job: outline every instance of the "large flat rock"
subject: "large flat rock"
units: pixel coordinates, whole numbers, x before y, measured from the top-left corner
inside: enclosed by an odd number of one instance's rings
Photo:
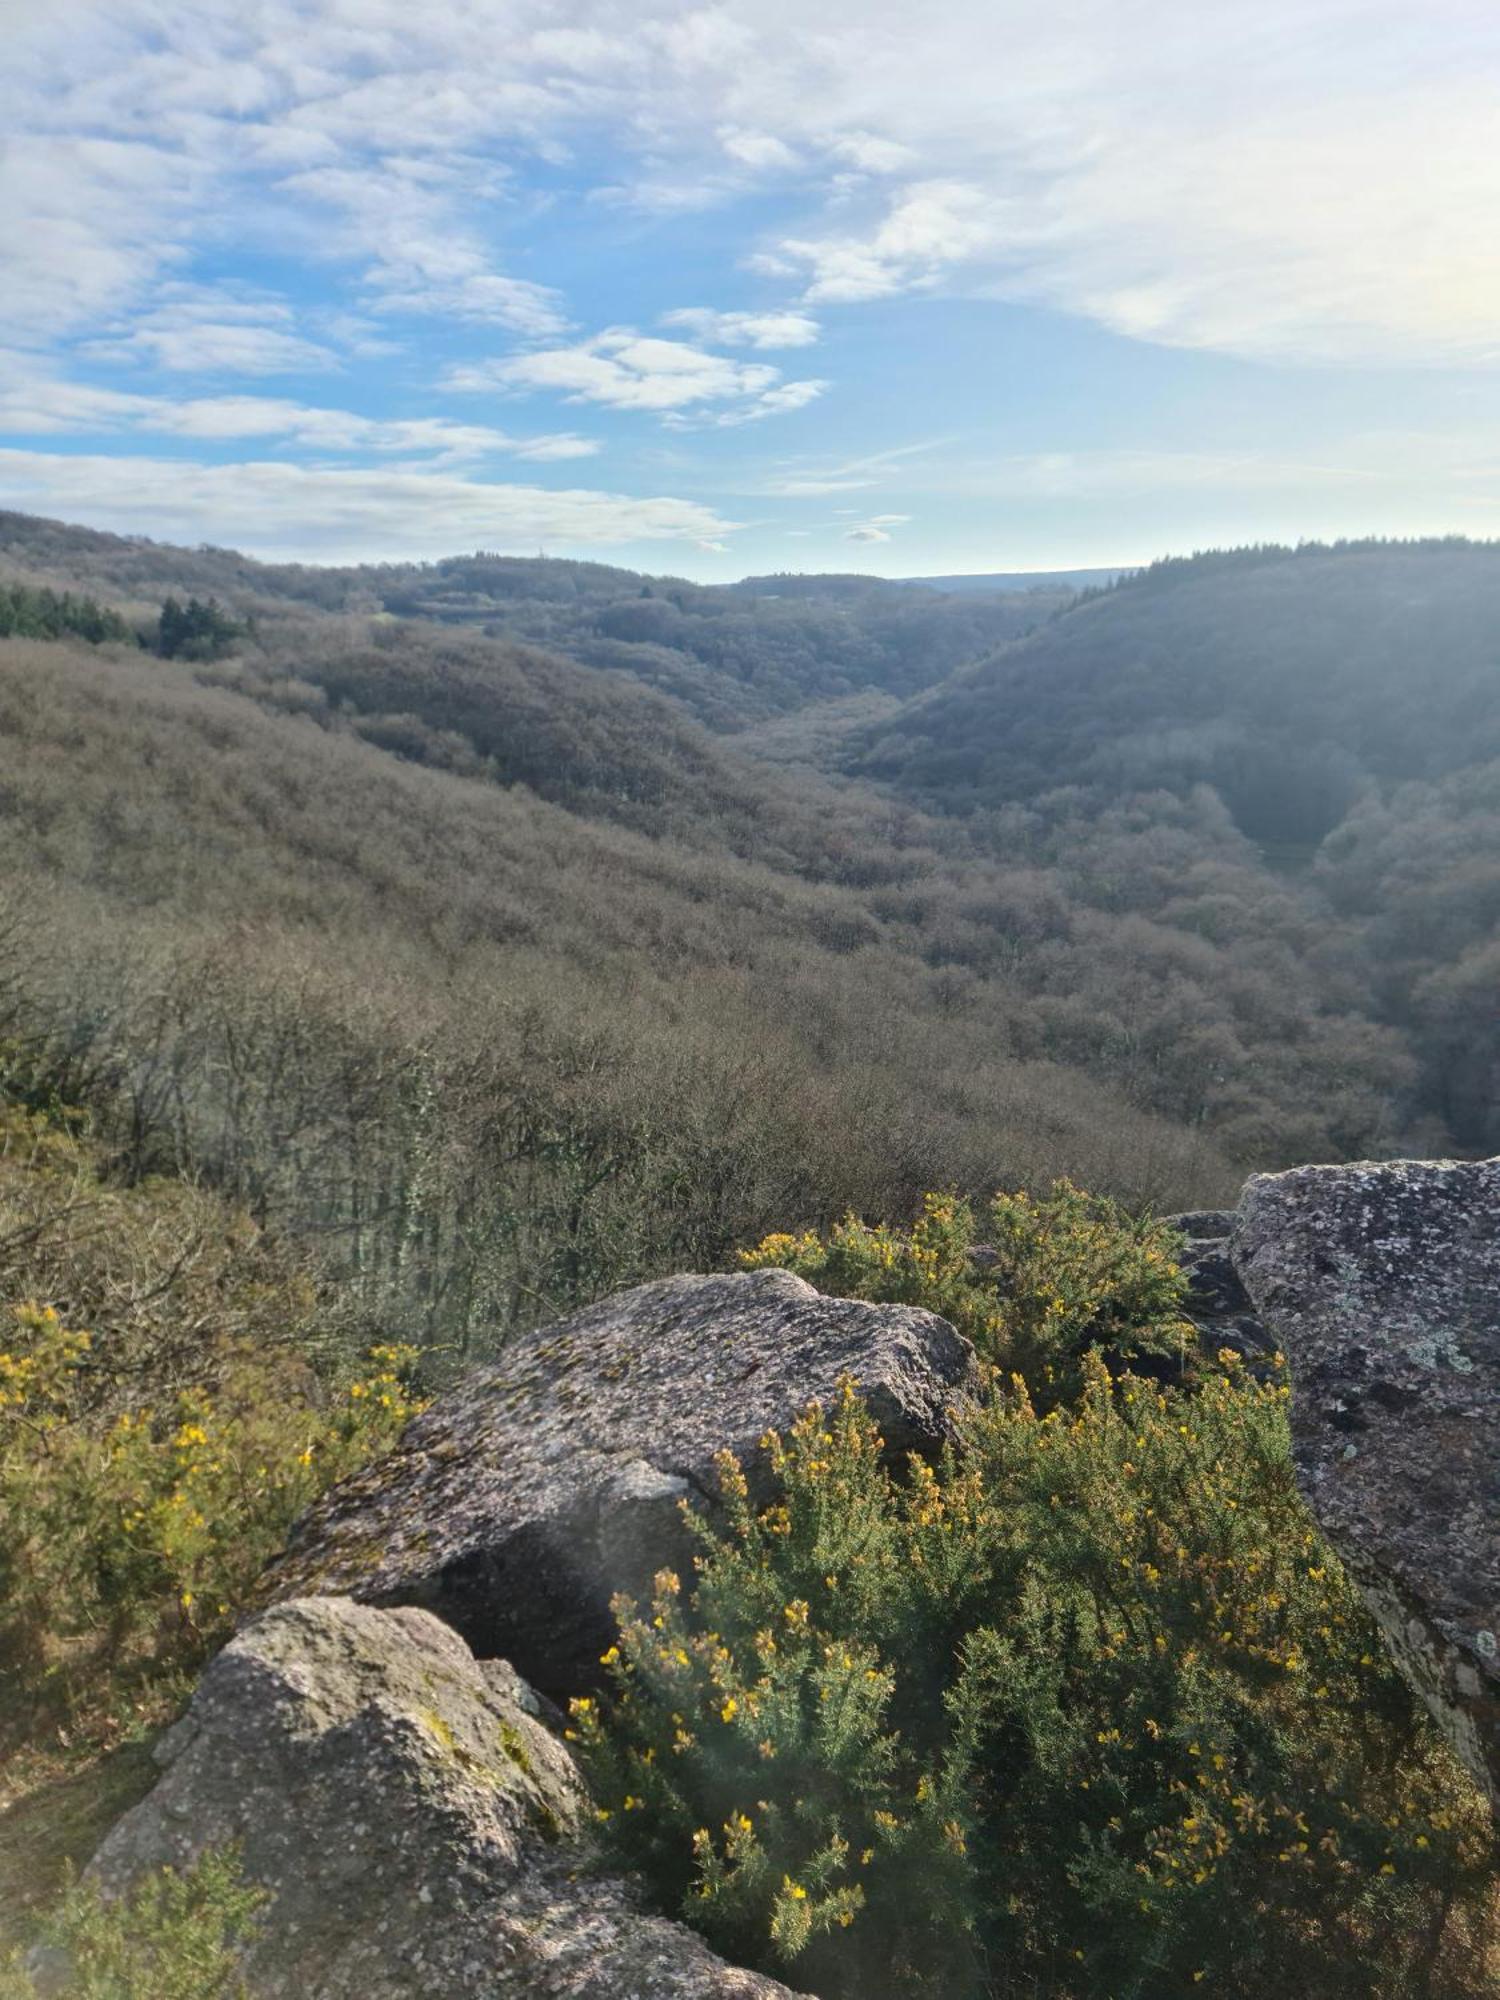
[[[1483,1162],[1402,1162],[1304,1168],[1248,1182],[1232,1236],[1232,1258],[1262,1321],[1289,1357],[1293,1376],[1292,1425],[1299,1478],[1314,1513],[1362,1588],[1402,1665],[1493,1802],[1500,1804],[1500,1222],[1500,1159]]]
[[[598,1655],[613,1637],[611,1593],[644,1590],[656,1569],[688,1559],[679,1503],[714,1497],[716,1454],[728,1447],[754,1470],[766,1431],[786,1428],[812,1398],[833,1399],[842,1377],[851,1376],[878,1419],[891,1454],[934,1450],[950,1432],[953,1410],[975,1384],[972,1348],[946,1321],[917,1308],[824,1297],[790,1272],[767,1270],[745,1274],[679,1277],[629,1290],[511,1343],[498,1365],[475,1371],[409,1426],[394,1454],[326,1494],[300,1525],[268,1582],[274,1596],[336,1593],[375,1603],[424,1605],[456,1627],[482,1657],[504,1656],[550,1694],[575,1692],[598,1675]]]
[[[279,1605],[241,1633],[206,1669],[187,1714],[159,1746],[165,1773],[152,1793],[114,1827],[89,1869],[110,1893],[167,1864],[179,1868],[234,1842],[247,1880],[269,1891],[260,1931],[243,1970],[250,2000],[737,2000],[795,2000],[779,1982],[727,1966],[686,1928],[643,1912],[622,1882],[599,1873],[578,1829],[589,1818],[583,1788],[566,1750],[532,1713],[537,1700],[504,1663],[478,1664],[455,1632],[420,1610],[382,1611],[334,1598]]]

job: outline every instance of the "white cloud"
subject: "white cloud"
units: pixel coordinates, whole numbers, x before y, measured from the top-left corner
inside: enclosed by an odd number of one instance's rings
[[[351,344],[309,319],[160,318],[161,290],[229,249],[315,266],[380,325],[358,337],[376,358],[391,320],[424,318],[501,328],[573,357],[573,382],[551,385],[582,400],[730,423],[806,402],[820,385],[743,378],[707,354],[695,367],[698,393],[650,359],[570,340],[564,300],[542,282],[525,246],[548,201],[567,227],[570,201],[605,181],[660,229],[666,217],[745,197],[747,261],[825,306],[942,290],[1045,305],[1139,339],[1287,362],[1484,366],[1500,359],[1500,45],[1489,0],[953,0],[915,29],[909,3],[826,0],[815,22],[789,0],[512,0],[492,21],[471,0],[70,0],[64,8],[11,4],[0,80],[0,337],[44,351],[58,337],[110,341],[146,366],[248,379],[352,359]],[[742,330],[687,328],[696,343],[772,351]],[[773,176],[779,221],[768,229],[762,177]]]
[[[490,203],[502,190],[505,176],[486,163],[461,157],[436,163],[409,156],[389,156],[372,163],[313,167],[282,182],[284,191],[333,211],[340,221],[339,238],[347,252],[367,259],[363,280],[371,309],[385,312],[441,315],[465,321],[501,325],[531,337],[556,336],[568,323],[555,289],[494,270],[491,256],[472,232],[454,223],[453,210],[462,203]]]
[[[798,166],[798,156],[783,140],[766,131],[742,131],[729,128],[719,132],[720,145],[732,159],[757,171],[790,171]]]
[[[10,105],[0,96],[0,271],[0,335],[35,343],[58,333],[82,331],[136,296],[156,277],[179,261],[196,216],[199,175],[155,145],[29,129],[12,80]]]
[[[703,420],[717,427],[737,427],[773,416],[790,413],[805,407],[824,393],[829,385],[825,380],[811,378],[782,384],[764,391],[742,406],[716,414]],[[694,419],[670,413],[663,421],[674,427],[690,426]]]
[[[692,215],[725,205],[740,191],[737,183],[730,179],[696,172],[684,179],[663,174],[649,175],[626,182],[610,182],[589,190],[590,205],[631,212],[653,218]]]
[[[330,348],[254,317],[213,317],[167,312],[141,317],[125,332],[88,343],[84,351],[98,359],[150,365],[172,373],[264,376],[326,370],[339,366],[338,357]]]
[[[179,541],[208,539],[270,557],[323,561],[433,557],[474,546],[523,552],[664,542],[698,545],[721,540],[738,526],[698,503],[670,497],[634,497],[584,489],[552,491],[528,485],[486,483],[451,472],[387,469],[331,470],[264,461],[208,466],[182,460],[52,454],[0,449],[0,490],[11,505],[108,529]]]
[[[451,368],[443,380],[449,389],[474,392],[497,389],[550,391],[573,403],[588,402],[625,410],[643,411],[681,422],[714,404],[733,404],[732,410],[712,413],[713,422],[741,423],[802,407],[824,389],[821,382],[782,383],[779,370],[767,363],[739,361],[681,341],[662,339],[615,327],[569,346],[536,350],[503,360]]]
[[[888,543],[893,539],[892,529],[908,524],[912,517],[906,514],[884,513],[868,516],[856,526],[845,530],[843,538],[848,541],[865,544],[877,544]],[[852,513],[853,509],[835,509],[835,515],[842,516]]]
[[[459,423],[444,417],[379,419],[340,409],[305,405],[287,399],[241,394],[181,399],[101,390],[40,371],[30,356],[0,353],[0,431],[21,435],[123,433],[169,436],[212,443],[263,437],[336,454],[378,453],[459,463],[501,454],[532,461],[559,461],[595,455],[599,443],[572,432],[517,437],[492,427]]]
[[[866,238],[785,239],[780,247],[785,257],[810,267],[805,297],[811,303],[852,303],[932,284],[945,272],[979,254],[991,240],[994,228],[993,209],[980,189],[959,182],[929,181],[910,186],[892,201],[884,218]]]
[[[801,311],[720,311],[699,307],[673,309],[662,316],[662,324],[679,327],[697,339],[730,346],[748,346],[758,349],[799,348],[817,343],[820,331],[818,321]]]
[[[893,173],[918,164],[917,157],[909,147],[874,134],[853,132],[835,140],[830,149],[834,155],[864,173],[877,174]]]
[[[815,498],[868,488],[875,483],[872,479],[855,477],[843,478],[800,477],[793,475],[772,479],[764,489],[770,496],[784,498]]]

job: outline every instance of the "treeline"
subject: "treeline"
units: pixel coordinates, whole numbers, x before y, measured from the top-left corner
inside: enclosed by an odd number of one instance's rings
[[[518,559],[473,557],[440,564],[382,590],[382,603],[391,613],[475,624],[493,637],[509,636],[552,647],[591,667],[628,673],[676,699],[713,728],[731,730],[867,690],[903,697],[935,683],[955,668],[1026,632],[1072,598],[1067,590],[952,597],[863,577],[763,578],[717,588],[606,571],[607,585],[589,571],[575,593],[552,579],[550,594]]]
[[[152,629],[131,624],[120,612],[86,595],[22,583],[0,581],[0,639],[14,638],[50,640],[79,638],[93,645],[111,642],[147,645],[162,657],[201,662],[221,658],[249,628],[231,619],[214,600],[191,597],[184,603],[169,594]]]
[[[136,635],[120,614],[101,605],[91,597],[0,581],[0,638],[14,637],[53,640],[72,635],[95,645],[110,640],[129,642]]]
[[[1066,588],[961,597],[858,577],[764,578],[713,588],[592,563],[480,553],[435,562],[322,568],[260,563],[212,546],[188,550],[95,533],[20,515],[0,513],[0,550],[28,568],[118,593],[219,598],[233,618],[257,611],[263,624],[307,612],[421,620],[557,651],[590,668],[639,681],[669,697],[710,728],[733,731],[815,704],[869,691],[896,697],[929,686],[954,668],[1033,628],[1073,596]]]
[[[1231,552],[1164,563],[1114,586],[892,714],[855,747],[850,764],[950,811],[1036,798],[1065,783],[1106,798],[1211,785],[1252,840],[1274,849],[1312,849],[1372,787],[1429,778],[1499,757],[1500,546],[1443,543]]]

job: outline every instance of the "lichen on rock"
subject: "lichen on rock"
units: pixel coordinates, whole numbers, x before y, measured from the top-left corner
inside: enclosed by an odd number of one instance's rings
[[[638,2000],[794,2000],[779,1982],[726,1965],[686,1928],[644,1912],[626,1885],[600,1871],[586,1838],[592,1812],[568,1752],[537,1717],[538,1700],[505,1662],[477,1662],[457,1634],[419,1609],[385,1611],[331,1597],[279,1604],[242,1632],[206,1669],[187,1714],[158,1745],[164,1774],[150,1795],[115,1825],[89,1870],[109,1894],[163,1865],[187,1866],[209,1851],[236,1847],[246,1880],[269,1892],[262,1923],[244,1964],[245,1990],[255,2000]]]
[[[1234,1264],[1263,1322],[1289,1356],[1293,1378],[1291,1419],[1299,1478],[1313,1511],[1363,1590],[1398,1660],[1493,1803],[1500,1807],[1500,1242],[1499,1159],[1482,1162],[1408,1161],[1303,1168],[1250,1180],[1242,1198],[1231,1243]]]
[[[498,1364],[473,1371],[409,1426],[395,1452],[326,1494],[299,1526],[267,1583],[277,1596],[332,1592],[379,1604],[421,1604],[448,1620],[484,1656],[504,1656],[551,1695],[578,1693],[598,1672],[598,1656],[614,1634],[609,1600],[616,1590],[642,1591],[658,1568],[690,1559],[680,1502],[713,1500],[716,1454],[731,1449],[754,1473],[765,1432],[788,1427],[812,1398],[833,1399],[844,1376],[854,1378],[895,1456],[938,1448],[977,1376],[973,1349],[947,1322],[920,1308],[822,1296],[791,1272],[764,1270],[735,1275],[683,1276],[631,1289],[509,1343]]]

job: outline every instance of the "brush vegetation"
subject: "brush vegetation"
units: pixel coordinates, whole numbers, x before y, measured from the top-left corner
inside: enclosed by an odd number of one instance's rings
[[[1307,1517],[1292,1476],[1281,1364],[1250,1373],[1229,1350],[1176,1386],[1118,1367],[1121,1355],[1159,1352],[1180,1280],[1160,1241],[1063,1187],[1045,1201],[996,1197],[1007,1248],[995,1270],[970,1285],[970,1326],[1000,1360],[1033,1359],[1032,1381],[992,1368],[989,1394],[940,1463],[887,1468],[877,1428],[849,1381],[833,1409],[812,1405],[786,1436],[769,1438],[769,1495],[726,1453],[716,1514],[688,1513],[702,1549],[690,1581],[664,1570],[648,1605],[621,1598],[606,1697],[574,1700],[571,1727],[610,1847],[723,1951],[826,1998],[1125,2000],[1190,1993],[1473,1997],[1495,1990],[1494,1845],[1489,1813],[1413,1699],[1351,1584]],[[857,1295],[952,1309],[957,1281],[940,1248],[959,1218],[938,1198],[911,1231],[843,1229],[794,1256]]]

